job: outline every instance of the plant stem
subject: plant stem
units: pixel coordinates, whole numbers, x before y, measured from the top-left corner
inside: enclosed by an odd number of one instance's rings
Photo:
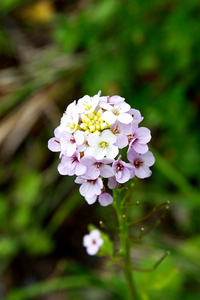
[[[116,211],[118,219],[120,233],[119,233],[121,240],[122,252],[124,260],[123,269],[127,285],[128,292],[129,298],[131,300],[139,300],[140,298],[136,289],[134,280],[131,261],[130,250],[129,229],[127,216],[124,215],[124,207],[123,202],[121,198],[121,193],[119,190],[115,189],[114,191],[113,189],[113,194],[114,200],[113,205]]]

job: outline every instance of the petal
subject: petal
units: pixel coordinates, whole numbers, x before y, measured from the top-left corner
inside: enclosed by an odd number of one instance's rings
[[[74,182],[78,184],[83,184],[85,181],[85,179],[80,176],[76,178]]]
[[[97,254],[97,253],[99,250],[99,246],[95,244],[91,244],[90,246],[86,248],[86,250],[89,255],[93,255]]]
[[[149,166],[149,167],[153,165],[155,162],[155,158],[152,152],[148,151],[147,153],[141,155],[140,157],[143,162],[144,160],[145,165]]]
[[[113,171],[112,167],[108,165],[105,165],[101,167],[100,171],[100,175],[105,178],[108,178],[113,176]]]
[[[98,160],[102,159],[102,157],[103,159],[105,155],[106,157],[107,149],[99,148],[101,147],[97,147],[92,149],[95,149],[93,150],[93,154],[94,158],[96,158]]]
[[[126,135],[121,134],[117,136],[117,140],[115,144],[119,149],[122,149],[128,145],[128,139]]]
[[[124,124],[128,124],[132,122],[133,119],[131,115],[127,113],[121,113],[118,117],[117,119],[122,123]]]
[[[143,179],[151,176],[152,173],[148,166],[144,165],[140,166],[142,167],[136,168],[135,169],[135,176],[137,176],[139,178]]]
[[[85,182],[81,185],[79,190],[81,195],[85,197],[86,198],[92,198],[95,194],[93,186],[93,184],[89,183],[87,181]]]
[[[107,102],[107,97],[103,98],[105,97],[101,97],[101,98],[103,102],[100,102],[99,105],[100,107],[108,111],[111,111],[113,107],[113,106],[108,103]]]
[[[88,247],[91,243],[91,239],[90,234],[88,234],[84,236],[83,239],[83,246]]]
[[[82,175],[85,174],[87,168],[86,167],[86,166],[78,162],[77,162],[74,170],[74,174],[78,176],[78,175]]]
[[[145,127],[141,127],[137,129],[136,133],[137,137],[140,141],[140,143],[144,144],[149,142],[151,139],[151,133],[149,129]]]
[[[81,163],[85,165],[86,166],[91,166],[95,161],[96,163],[96,159],[94,157],[90,156],[85,156],[81,159]]]
[[[118,155],[119,151],[118,147],[115,146],[115,145],[111,145],[107,148],[107,152],[106,157],[110,158],[114,158]]]
[[[106,141],[110,143],[108,144],[114,144],[116,142],[117,138],[109,129],[107,129],[103,131],[101,135],[101,141]]]
[[[91,167],[87,167],[87,169],[85,173],[85,176],[90,179],[94,179],[98,178],[100,174],[100,170],[99,170],[93,165],[89,166]]]
[[[134,149],[130,148],[130,149],[127,153],[127,157],[129,161],[129,162],[133,163],[135,160],[139,158],[139,155]]]
[[[85,138],[84,137],[84,133],[82,131],[78,130],[74,133],[74,137],[76,141],[77,146],[78,145],[82,145],[84,142]]]
[[[60,163],[57,168],[59,173],[62,175],[68,175],[71,170],[69,170],[69,168],[65,165],[62,163]]]
[[[57,152],[61,151],[61,149],[60,140],[58,138],[54,137],[55,138],[51,138],[48,142],[48,146],[49,150],[51,150],[53,152]]]
[[[116,104],[120,102],[122,102],[126,99],[124,98],[123,98],[117,95],[113,95],[112,97],[111,95],[110,101],[111,103]]]
[[[88,137],[88,144],[92,147],[96,147],[101,140],[100,136],[98,135],[100,134],[97,134],[93,133],[95,134],[90,134]]]
[[[113,189],[116,187],[117,183],[115,176],[111,177],[108,179],[108,188],[112,190]]]
[[[118,103],[114,106],[114,107],[118,109],[120,109],[118,110],[122,113],[129,111],[131,107],[130,106],[129,104],[123,101]]]
[[[100,238],[100,231],[96,229],[93,229],[90,233],[90,237],[95,240]]]
[[[148,146],[145,144],[141,144],[137,142],[136,142],[132,144],[132,148],[138,153],[143,154],[147,152],[148,150]]]
[[[114,124],[117,119],[117,117],[110,111],[105,111],[102,115],[102,119],[109,124]]]
[[[102,193],[99,197],[99,198],[98,200],[101,206],[106,206],[110,205],[113,201],[113,198],[110,194],[106,193]]]
[[[124,168],[122,172],[119,172],[121,176],[119,177],[118,178],[116,174],[116,178],[119,183],[123,183],[127,182],[130,178],[130,171],[126,168]]]
[[[65,149],[68,156],[71,156],[75,153],[76,149],[76,144],[74,143],[68,143],[67,148],[68,149]]]
[[[89,205],[90,205],[96,202],[97,196],[97,195],[92,196],[94,197],[88,198],[85,197],[85,199]]]

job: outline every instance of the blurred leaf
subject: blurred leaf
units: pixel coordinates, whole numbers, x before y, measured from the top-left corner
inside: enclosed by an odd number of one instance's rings
[[[38,203],[41,189],[41,178],[39,173],[30,172],[20,177],[16,187],[16,196],[18,204],[24,205],[27,206],[33,206]]]
[[[26,249],[27,253],[31,254],[32,255],[42,255],[47,254],[51,252],[53,248],[53,242],[45,231],[41,229],[37,229],[35,228],[33,229],[28,231],[22,236],[22,240]]]

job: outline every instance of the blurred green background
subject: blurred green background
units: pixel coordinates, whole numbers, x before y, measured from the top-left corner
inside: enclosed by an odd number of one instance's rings
[[[185,1],[179,0],[115,0],[56,0],[52,1],[0,0],[0,154],[1,158],[0,181],[0,298],[8,300],[53,300],[76,299],[99,300],[126,299],[124,278],[117,266],[107,266],[105,258],[88,257],[82,245],[82,236],[87,233],[87,224],[92,223],[98,226],[100,220],[107,221],[112,215],[112,208],[103,208],[96,204],[89,206],[79,194],[77,185],[73,184],[74,178],[59,175],[57,171],[58,155],[49,151],[46,146],[67,105],[86,94],[95,95],[100,89],[103,95],[121,95],[133,107],[140,110],[144,118],[141,125],[150,128],[152,132],[152,140],[150,146],[156,158],[151,178],[136,181],[132,197],[134,201],[140,201],[140,205],[132,210],[133,219],[150,211],[153,207],[166,201],[170,201],[170,209],[160,225],[141,241],[133,246],[133,261],[151,268],[166,250],[172,253],[154,272],[136,274],[137,284],[144,300],[170,299],[179,300],[200,300],[200,158],[199,154],[200,146],[199,124],[200,110],[200,2],[196,0]],[[159,215],[155,215],[153,222],[159,221]]]

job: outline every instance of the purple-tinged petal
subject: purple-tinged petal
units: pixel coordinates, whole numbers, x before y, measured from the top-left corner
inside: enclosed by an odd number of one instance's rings
[[[81,175],[85,174],[87,168],[82,163],[78,162],[77,162],[75,167],[74,170],[74,174],[78,176]]]
[[[145,165],[149,166],[149,167],[153,165],[155,162],[155,158],[152,152],[149,151],[147,152],[146,153],[141,155],[140,158],[141,160],[145,162]]]
[[[151,133],[149,129],[145,127],[141,127],[139,128],[138,128],[136,133],[137,135],[138,140],[139,138],[140,143],[144,144],[149,142],[151,139]]]
[[[108,179],[108,188],[112,190],[113,189],[116,187],[117,183],[115,176],[111,177]]]
[[[143,179],[151,176],[152,173],[148,166],[144,165],[140,166],[140,167],[135,169],[135,176],[136,176],[141,179]]]
[[[100,171],[100,175],[105,178],[108,178],[113,176],[113,171],[112,167],[108,165],[105,165],[101,167]]]
[[[128,145],[128,139],[126,135],[120,134],[117,136],[117,140],[115,144],[119,149],[122,149]]]
[[[130,149],[127,153],[127,157],[130,162],[132,163],[137,159],[139,158],[139,153],[137,153],[134,149],[130,148]]]
[[[99,196],[98,200],[101,206],[106,206],[110,205],[113,201],[113,197],[108,193],[103,193]]]
[[[94,195],[94,196],[90,198],[86,197],[85,198],[86,202],[90,205],[96,202],[97,196],[98,195]]]
[[[116,176],[116,180],[120,183],[124,183],[128,181],[130,178],[130,170],[126,168],[124,168],[122,172],[118,172],[115,176]]]
[[[143,154],[147,152],[149,148],[148,149],[148,145],[144,144],[140,144],[136,142],[137,143],[134,143],[132,144],[132,148],[138,153]]]
[[[60,152],[61,150],[60,139],[59,139],[55,137],[51,138],[48,142],[48,146],[49,150],[51,150],[53,152]]]

